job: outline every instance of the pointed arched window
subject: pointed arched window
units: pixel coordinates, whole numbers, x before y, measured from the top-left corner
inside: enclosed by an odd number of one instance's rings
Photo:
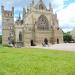
[[[45,17],[47,16],[42,15],[38,18],[37,27],[39,30],[49,30],[49,23],[47,18]]]

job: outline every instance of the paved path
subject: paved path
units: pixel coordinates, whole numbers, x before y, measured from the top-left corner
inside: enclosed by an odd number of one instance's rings
[[[51,45],[48,47],[43,47],[40,45],[41,46],[31,47],[34,48],[42,48],[47,49],[58,50],[71,51],[75,51],[75,43],[62,43],[64,44],[59,44]]]
[[[71,44],[67,43],[65,44],[58,44],[48,47],[51,49],[60,50],[71,51],[75,51],[75,43],[69,43]]]

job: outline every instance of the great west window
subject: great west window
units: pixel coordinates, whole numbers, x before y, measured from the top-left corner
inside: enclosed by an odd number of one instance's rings
[[[47,20],[46,16],[42,15],[38,18],[37,27],[39,30],[49,30],[49,26],[48,19]]]

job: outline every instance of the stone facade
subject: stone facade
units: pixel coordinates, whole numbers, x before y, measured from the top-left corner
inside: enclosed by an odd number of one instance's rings
[[[75,42],[75,27],[70,33],[70,34]]]
[[[4,45],[8,44],[10,37],[12,38],[13,41],[14,32],[13,30],[14,28],[14,7],[11,8],[13,9],[9,11],[4,9],[4,6],[0,7],[2,8],[2,44]]]
[[[10,20],[8,21],[7,22],[5,15],[2,15],[3,25],[3,41],[2,39],[3,44],[8,44],[8,41],[10,41],[10,38],[14,43],[15,41],[15,45],[26,46],[30,46],[31,44],[31,40],[33,40],[33,42],[37,45],[41,44],[43,43],[45,39],[47,39],[49,43],[55,44],[56,43],[62,43],[63,41],[63,33],[61,29],[59,27],[57,16],[58,15],[53,13],[53,10],[50,3],[49,8],[48,10],[42,0],[40,0],[35,6],[34,1],[32,1],[32,6],[26,11],[24,7],[23,10],[23,19],[20,18],[20,15],[17,21],[16,20],[15,25],[13,19],[14,19],[14,15],[13,11],[14,13],[14,9],[13,7],[11,13],[13,14],[10,16],[6,16],[9,18],[6,18]],[[2,8],[2,14],[4,14],[4,12],[3,5]],[[10,27],[11,29],[5,29],[9,27]],[[12,33],[10,33],[10,30],[12,29]],[[12,34],[12,36],[10,35],[8,34]],[[8,14],[9,12],[9,11],[7,12]],[[6,11],[5,13],[6,15]],[[12,24],[12,27],[11,26]]]

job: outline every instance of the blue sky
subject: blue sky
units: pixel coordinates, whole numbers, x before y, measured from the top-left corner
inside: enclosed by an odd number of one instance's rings
[[[55,13],[56,11],[58,18],[59,22],[59,26],[64,30],[62,31],[68,32],[66,31],[71,31],[75,26],[75,0],[43,0],[47,7],[48,7],[49,2],[53,3],[52,4],[52,6],[54,10]],[[32,0],[8,0],[4,0],[5,1],[3,2],[3,0],[1,0],[0,1],[0,8],[2,4],[2,3],[5,4],[5,8],[5,9],[9,9],[9,11],[12,3],[13,5],[14,3],[15,9],[15,18],[17,18],[19,13],[22,13],[22,9],[23,7],[27,8],[27,5],[29,8],[29,4],[30,4]],[[0,9],[0,34],[2,34],[2,24],[1,11],[1,7]],[[39,2],[37,1],[39,0],[35,0],[35,3]],[[10,3],[9,2],[10,1],[10,2],[13,1],[10,5]],[[5,3],[4,2],[7,1],[9,1],[7,2]]]

